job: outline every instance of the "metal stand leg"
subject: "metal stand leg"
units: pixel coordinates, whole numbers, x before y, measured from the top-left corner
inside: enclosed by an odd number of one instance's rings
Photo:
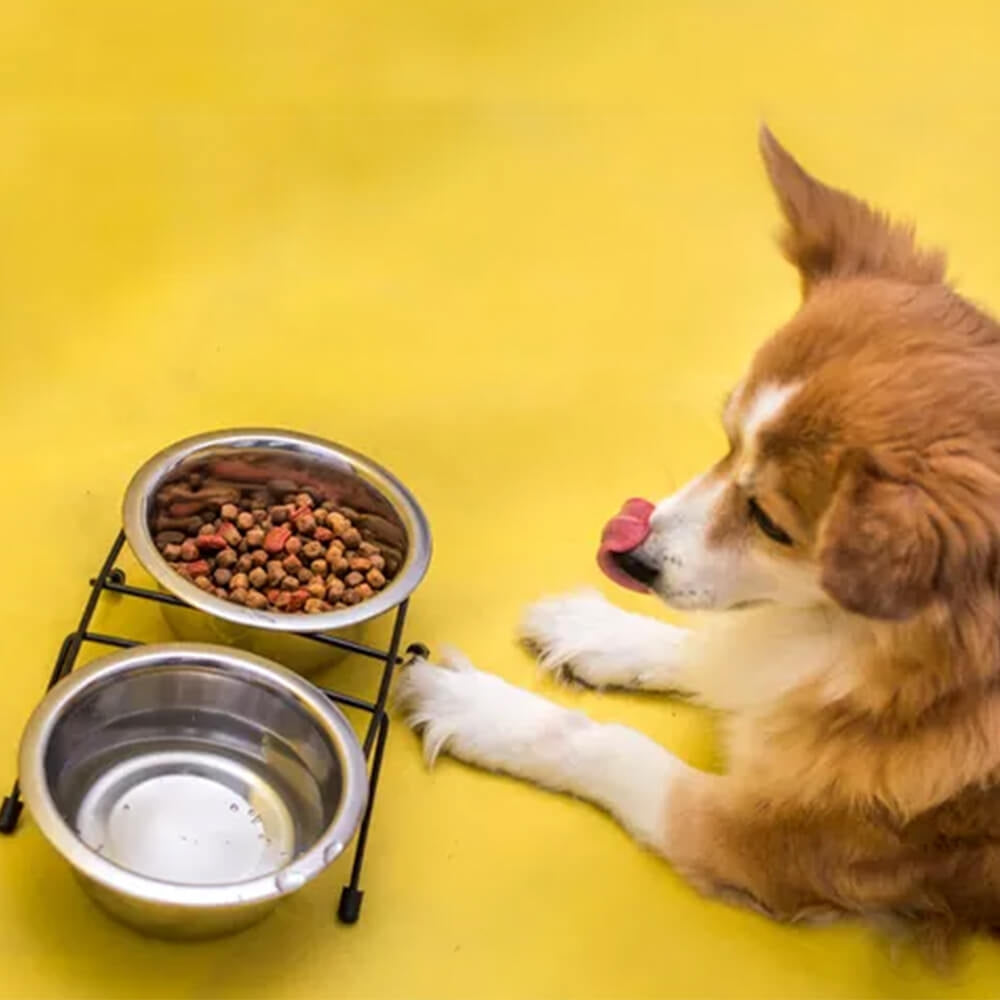
[[[375,799],[384,751],[389,729],[389,716],[383,712],[378,721],[378,733],[375,747],[369,784],[369,795],[366,810],[362,820],[354,855],[350,881],[342,890],[338,910],[338,917],[341,922],[347,924],[355,924],[359,918],[364,893],[359,887],[367,840]]]

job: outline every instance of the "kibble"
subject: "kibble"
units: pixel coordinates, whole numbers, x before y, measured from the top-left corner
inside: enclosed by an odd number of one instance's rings
[[[156,511],[151,519],[156,546],[173,569],[207,593],[252,609],[313,614],[345,609],[367,600],[388,585],[404,556],[400,549],[379,544],[371,522],[377,518],[363,518],[358,513],[289,480],[270,480],[265,487],[243,483],[225,482],[198,471],[163,487],[155,499]]]

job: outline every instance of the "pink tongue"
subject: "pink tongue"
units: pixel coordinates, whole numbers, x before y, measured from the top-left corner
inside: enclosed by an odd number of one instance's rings
[[[655,507],[649,501],[639,498],[634,498],[627,501],[620,512],[608,522],[604,529],[598,554],[598,563],[603,572],[612,580],[622,586],[638,592],[648,592],[648,588],[624,573],[613,558],[613,553],[624,553],[633,550],[643,542],[650,532],[650,519]]]

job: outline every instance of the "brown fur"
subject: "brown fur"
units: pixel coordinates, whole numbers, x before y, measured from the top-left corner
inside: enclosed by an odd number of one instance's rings
[[[915,920],[935,940],[1000,926],[1000,327],[944,284],[944,258],[917,248],[912,233],[859,202],[812,179],[765,130],[761,149],[788,225],[782,246],[802,275],[802,310],[756,356],[745,387],[799,382],[801,389],[757,444],[752,471],[755,492],[797,538],[791,557],[813,561],[825,592],[847,613],[850,655],[833,697],[827,682],[808,682],[752,721],[754,736],[725,777],[689,772],[671,801],[667,855],[698,884],[719,895],[734,896],[785,920],[826,914],[891,915]],[[714,535],[718,543],[742,530],[743,504],[723,504]]]

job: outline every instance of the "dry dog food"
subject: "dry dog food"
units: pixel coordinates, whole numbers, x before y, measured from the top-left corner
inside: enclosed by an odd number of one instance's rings
[[[154,539],[159,550],[176,571],[209,594],[256,609],[313,614],[346,608],[368,599],[387,585],[402,564],[402,551],[381,542],[366,526],[372,517],[317,497],[291,480],[244,485],[206,478],[199,473],[190,473],[185,479],[165,484],[156,495],[153,519]]]

